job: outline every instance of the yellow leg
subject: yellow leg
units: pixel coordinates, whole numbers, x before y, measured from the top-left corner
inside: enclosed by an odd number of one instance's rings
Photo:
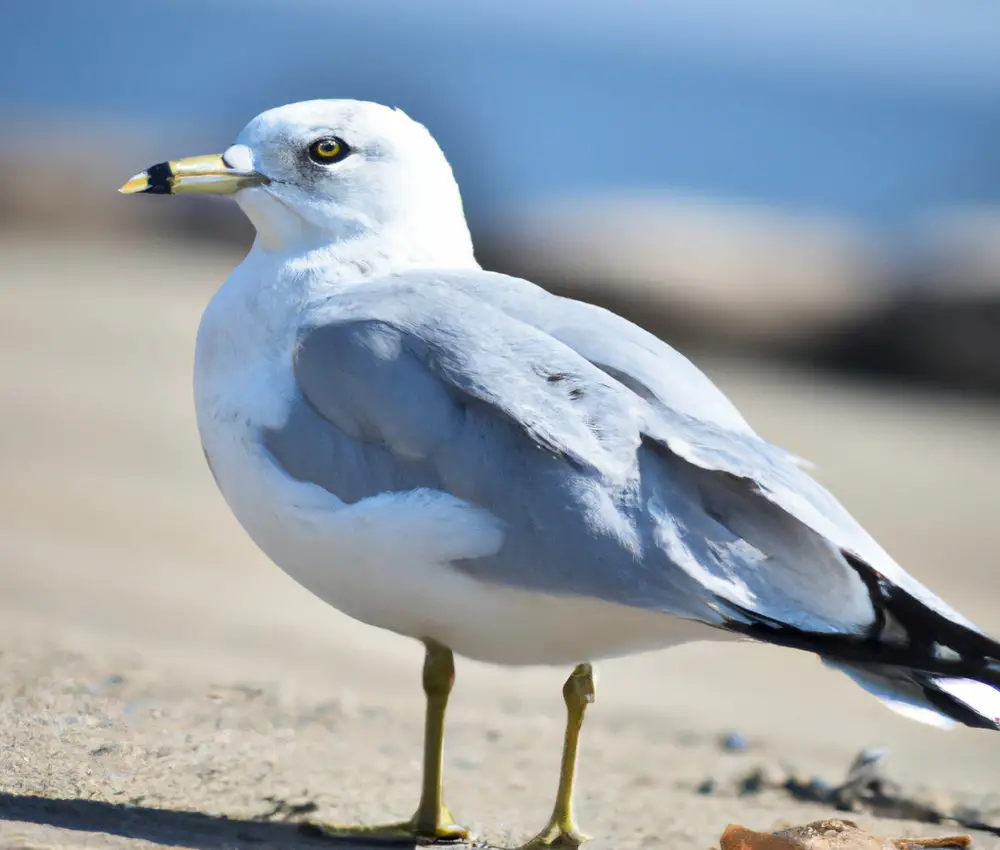
[[[377,841],[382,838],[391,841],[406,838],[414,839],[423,844],[464,841],[470,837],[468,831],[455,823],[443,799],[442,766],[445,717],[447,704],[454,680],[454,658],[450,649],[427,639],[423,675],[423,686],[427,700],[426,711],[422,789],[416,813],[407,821],[375,826],[357,826],[339,827],[323,825],[315,829],[326,837]]]
[[[453,653],[448,648],[429,640],[425,642],[426,650],[423,672],[423,685],[427,700],[425,727],[422,790],[417,810],[411,821],[418,835],[436,840],[456,841],[468,839],[468,831],[456,825],[443,799],[443,753],[445,718],[448,699],[453,686],[455,673]]]
[[[595,686],[591,664],[580,664],[573,671],[562,688],[567,710],[567,719],[556,801],[549,821],[545,828],[520,850],[536,850],[540,848],[576,848],[590,838],[577,827],[573,814],[573,794],[579,738],[586,708],[595,700]]]

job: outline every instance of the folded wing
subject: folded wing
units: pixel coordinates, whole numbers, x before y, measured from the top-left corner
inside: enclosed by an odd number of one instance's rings
[[[946,715],[972,725],[1000,726],[995,701],[1000,683],[1000,647],[902,569],[792,455],[760,439],[711,381],[673,349],[620,317],[587,304],[553,297],[529,283],[484,272],[403,276],[363,286],[315,311],[299,342],[294,366],[299,390],[324,423],[380,455],[394,469],[412,469],[409,485],[438,488],[489,510],[507,524],[510,534],[499,556],[459,566],[484,579],[557,592],[582,593],[702,620],[759,639],[817,652],[895,707]]]

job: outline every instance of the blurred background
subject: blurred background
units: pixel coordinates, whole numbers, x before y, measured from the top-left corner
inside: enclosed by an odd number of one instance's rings
[[[3,122],[0,215],[6,223],[164,233],[245,245],[251,234],[232,205],[213,203],[123,205],[107,187],[151,161],[224,146],[251,116],[275,104],[317,97],[354,97],[396,104],[429,126],[455,166],[483,263],[597,301],[609,301],[679,342],[804,358],[830,366],[994,393],[1000,391],[1000,213],[1000,9],[988,0],[915,4],[901,0],[828,0],[806,4],[790,0],[622,0],[610,6],[591,2],[515,0],[484,3],[287,0],[103,0],[100,5],[6,0],[0,8]]]
[[[990,630],[1000,632],[1000,570],[993,541],[1000,476],[1000,7],[995,0],[618,0],[608,3],[561,0],[241,0],[1,0],[0,10],[0,422],[0,627],[19,622],[28,635],[64,628],[124,646],[184,646],[204,661],[210,647],[229,646],[258,665],[273,654],[275,676],[305,662],[354,664],[358,679],[376,674],[343,647],[342,629],[379,652],[396,639],[342,623],[270,566],[235,527],[204,468],[192,419],[190,366],[199,312],[253,238],[235,205],[215,199],[121,198],[116,187],[154,161],[222,150],[253,115],[274,105],[316,97],[370,98],[402,108],[429,127],[453,163],[483,266],[532,278],[550,289],[614,307],[692,355],[731,395],[765,436],[818,463],[818,473],[902,563]],[[733,664],[713,647],[665,653],[650,675],[644,659],[612,667],[643,686],[619,692],[698,726],[728,723],[725,705],[705,711],[716,688],[704,659],[713,659],[752,693],[764,676],[799,712],[744,705],[739,716],[751,733],[847,748],[872,736],[895,743],[917,764],[939,754],[938,776],[961,784],[974,763],[995,780],[1000,748],[977,737],[928,738],[807,658],[786,654],[780,663],[835,695],[827,705],[775,673],[774,656],[759,647]]]

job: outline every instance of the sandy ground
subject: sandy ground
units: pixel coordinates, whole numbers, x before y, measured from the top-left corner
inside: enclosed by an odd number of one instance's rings
[[[9,233],[0,237],[0,816],[0,847],[133,847],[160,845],[200,848],[312,846],[289,822],[299,818],[376,821],[408,815],[415,801],[422,719],[418,646],[350,621],[302,590],[258,553],[231,518],[205,467],[195,433],[190,386],[193,339],[201,308],[235,261],[232,255],[161,241],[59,240]],[[597,848],[710,848],[729,821],[760,829],[832,814],[781,796],[697,795],[694,788],[709,776],[723,784],[757,764],[790,766],[800,773],[838,781],[857,749],[874,743],[890,747],[889,773],[906,786],[973,798],[1000,789],[1000,735],[961,729],[947,734],[902,720],[808,655],[749,645],[695,645],[602,665],[597,703],[587,718],[579,788],[579,813]],[[705,363],[764,434],[819,463],[819,474],[910,569],[987,628],[1000,634],[1000,571],[996,556],[996,483],[1000,477],[1000,409],[968,401],[859,387],[809,375],[746,364]],[[561,741],[563,669],[502,670],[460,660],[449,730],[446,773],[451,807],[462,820],[493,842],[517,841],[541,826],[551,804]],[[860,817],[861,823],[888,834],[939,834],[955,828]],[[718,736],[736,730],[750,742],[745,753],[724,752]],[[1000,848],[997,837],[977,833],[976,847]]]

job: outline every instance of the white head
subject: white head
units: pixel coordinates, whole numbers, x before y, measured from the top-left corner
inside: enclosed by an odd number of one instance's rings
[[[459,191],[445,156],[426,128],[398,110],[374,103],[348,100],[317,100],[291,104],[266,111],[250,121],[222,156],[195,157],[158,164],[130,180],[121,191],[172,194],[187,192],[231,194],[257,229],[262,250],[292,254],[327,246],[344,253],[363,242],[366,252],[382,251],[390,262],[428,266],[468,267],[475,264]]]

